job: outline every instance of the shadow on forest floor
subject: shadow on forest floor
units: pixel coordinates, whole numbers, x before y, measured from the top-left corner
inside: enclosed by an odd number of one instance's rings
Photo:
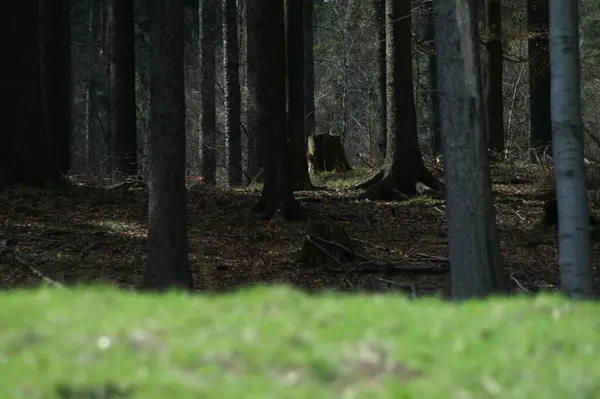
[[[29,188],[14,188],[0,193],[0,232],[19,239],[19,256],[46,276],[63,284],[102,282],[132,288],[140,285],[146,256],[147,191],[123,186],[112,189],[77,187],[61,190],[40,190]],[[277,217],[270,221],[262,221],[249,209],[260,193],[256,188],[228,190],[199,185],[189,189],[188,210],[190,258],[196,289],[211,291],[226,290],[255,283],[285,283],[311,291],[381,287],[381,281],[393,280],[396,286],[413,286],[418,295],[449,292],[449,275],[412,275],[387,277],[380,273],[333,273],[303,266],[296,261],[296,253],[301,247],[309,222],[286,222]],[[350,236],[358,240],[369,256],[394,262],[431,260],[443,262],[447,256],[447,247],[445,206],[440,201],[376,202],[347,200],[349,183],[368,176],[352,173],[342,176],[320,176],[317,183],[328,186],[328,191],[297,192],[304,204],[345,229]],[[493,184],[495,206],[502,251],[510,281],[529,290],[558,287],[558,277],[554,229],[538,224],[544,192],[538,185],[519,180],[518,184]],[[39,284],[39,279],[29,269],[0,265],[0,287],[5,289]],[[600,248],[597,244],[593,248],[594,265],[600,261]],[[498,181],[506,171],[492,171],[494,181]]]

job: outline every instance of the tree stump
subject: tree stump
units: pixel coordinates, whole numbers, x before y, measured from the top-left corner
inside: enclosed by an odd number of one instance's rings
[[[345,152],[342,142],[341,136],[330,134],[322,134],[309,137],[308,144],[308,149],[309,171],[314,172],[335,171],[342,172],[351,170]]]
[[[308,227],[306,236],[301,249],[298,254],[298,261],[303,264],[315,267],[322,267],[328,269],[344,269],[348,263],[355,261],[360,258],[360,255],[365,256],[362,249],[355,241],[350,238],[343,228],[328,221],[318,221]]]

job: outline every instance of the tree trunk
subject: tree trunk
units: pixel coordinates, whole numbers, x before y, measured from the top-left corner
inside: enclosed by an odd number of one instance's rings
[[[261,122],[258,115],[258,76],[261,72],[257,69],[260,62],[258,58],[261,50],[259,47],[261,31],[260,21],[256,18],[258,11],[256,1],[250,0],[246,1],[244,10],[246,14],[246,63],[247,95],[246,115],[247,131],[247,155],[248,161],[247,174],[251,182],[263,181],[262,171],[263,169],[263,161],[260,156],[262,152],[261,147],[261,132],[260,130]]]
[[[0,38],[0,45],[4,50],[4,58],[0,65],[0,94],[3,105],[0,109],[3,125],[0,131],[0,187],[10,184],[20,183],[37,186],[44,186],[49,183],[60,181],[60,176],[55,172],[59,169],[50,163],[49,141],[47,140],[43,122],[43,104],[41,86],[40,47],[38,17],[38,1],[20,2],[12,4],[10,13],[3,13],[1,22],[4,31]]]
[[[439,102],[438,89],[437,62],[437,56],[435,42],[434,13],[432,6],[433,2],[431,1],[427,1],[428,19],[425,40],[428,42],[430,50],[428,58],[429,63],[430,91],[431,121],[430,120],[431,132],[431,145],[433,156],[436,157],[441,154],[442,148],[440,130]]]
[[[262,212],[264,218],[270,218],[280,211],[285,219],[300,219],[304,217],[304,210],[294,198],[290,176],[291,160],[289,156],[290,150],[286,137],[286,62],[284,9],[280,0],[256,0],[248,10],[248,24],[257,30],[252,31],[254,45],[252,49],[259,52],[251,56],[256,62],[251,73],[256,73],[254,102],[259,123],[261,158],[265,168],[263,189],[260,199],[252,209],[257,212]]]
[[[504,291],[506,282],[500,256],[490,183],[481,73],[479,58],[479,47],[475,40],[476,34],[476,18],[474,0],[438,0],[434,5],[436,16],[436,36],[437,40],[440,108],[442,141],[444,148],[446,195],[448,214],[448,227],[452,288],[452,297],[460,299],[486,296],[494,290]]]
[[[54,160],[54,164],[57,168],[56,174],[66,175],[70,168],[71,113],[70,66],[70,40],[69,29],[70,2],[66,0],[39,0],[40,12],[40,27],[42,79],[42,91],[44,107],[44,125],[52,147],[50,151]]]
[[[192,282],[188,260],[188,247],[186,222],[185,151],[186,140],[185,127],[184,67],[183,46],[183,8],[181,0],[156,0],[148,3],[149,23],[151,39],[150,94],[151,98],[149,147],[150,163],[148,240],[148,266],[144,282],[146,289],[163,290],[171,287],[192,288]]]
[[[414,99],[413,80],[412,49],[411,8],[410,0],[386,0],[386,24],[387,64],[386,68],[387,140],[386,156],[381,170],[367,181],[358,185],[357,189],[373,186],[359,197],[373,199],[404,199],[417,193],[416,185],[419,181],[434,189],[441,189],[442,185],[431,174],[424,165],[417,137],[417,123]]]
[[[108,48],[109,76],[110,110],[112,143],[114,162],[113,178],[117,177],[119,172],[127,176],[137,174],[137,140],[136,117],[134,42],[134,7],[133,0],[107,0]]]
[[[548,35],[549,17],[548,0],[527,0],[527,20],[528,30],[531,37],[528,42],[529,58],[530,109],[530,144],[532,152],[532,161],[536,161],[543,156],[552,156],[552,134],[550,108],[550,64],[548,48]]]
[[[228,181],[230,185],[239,185],[242,180],[242,155],[241,132],[241,98],[239,76],[239,52],[237,14],[237,9],[236,0],[223,0],[223,11],[224,15],[223,20],[223,36],[225,44],[224,58],[225,78],[225,102],[227,117],[226,126],[228,157]]]
[[[313,26],[314,16],[314,0],[304,0],[304,17],[303,21],[304,41],[304,120],[304,136],[306,148],[308,148],[308,141],[315,136],[315,101],[314,88],[315,84],[314,67],[314,30]]]
[[[286,32],[287,110],[287,132],[290,151],[290,180],[292,187],[302,190],[309,190],[313,188],[308,172],[307,148],[304,131],[304,35],[303,14],[304,8],[303,1],[297,0],[285,0],[286,10]]]
[[[500,0],[487,0],[487,25],[488,33],[487,42],[488,56],[487,91],[486,96],[487,128],[489,139],[489,148],[492,152],[499,155],[503,153],[505,148],[504,121],[503,73],[503,56],[502,19],[502,12]]]
[[[386,37],[385,6],[386,0],[374,0],[375,12],[375,19],[377,36],[377,84],[376,89],[377,97],[376,120],[376,148],[377,152],[373,154],[374,158],[378,160],[383,160],[386,153],[387,136],[386,113]]]
[[[556,188],[558,207],[559,262],[562,288],[566,295],[582,299],[593,299],[593,293],[589,224],[583,145],[584,138],[581,111],[579,36],[579,20],[578,3],[564,0],[550,0],[549,22],[550,32],[549,48],[551,67],[551,112],[552,118]]]
[[[218,4],[217,0],[200,0],[200,42],[201,106],[200,122],[201,126],[201,174],[206,184],[215,185],[216,181],[216,90],[216,56],[217,34],[217,20]]]
[[[99,34],[101,23],[101,0],[88,0],[89,13],[88,16],[88,41],[87,45],[88,53],[86,79],[85,127],[85,149],[86,169],[89,170],[99,164],[101,160],[99,155],[98,144],[101,140],[98,110],[98,88],[99,84],[98,75],[100,75],[98,68],[100,64],[100,52],[101,46]]]

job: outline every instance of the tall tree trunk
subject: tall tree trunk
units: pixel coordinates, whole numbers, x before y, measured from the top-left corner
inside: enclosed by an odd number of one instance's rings
[[[305,145],[308,146],[308,139],[315,136],[315,96],[314,91],[315,87],[314,62],[314,30],[313,26],[314,18],[314,0],[303,0],[304,12],[303,17],[304,47],[304,126],[304,133]]]
[[[258,96],[258,76],[260,72],[258,68],[260,61],[258,58],[261,50],[259,47],[261,30],[260,23],[256,16],[258,12],[257,9],[256,1],[250,0],[245,2],[246,49],[246,63],[247,97],[246,112],[247,134],[247,157],[248,161],[247,174],[251,182],[263,180],[262,172],[263,168],[263,161],[260,155],[262,153],[261,146],[261,134],[260,129],[261,123],[259,119],[257,102]]]
[[[385,14],[386,0],[374,0],[376,29],[377,35],[377,85],[376,89],[377,97],[376,120],[376,147],[377,151],[374,155],[375,159],[383,160],[386,154],[387,134],[386,109],[386,29]]]
[[[115,173],[119,172],[127,176],[137,174],[137,140],[136,117],[134,32],[134,7],[133,0],[107,0],[108,47],[110,110],[112,145],[114,161],[113,178],[118,177]]]
[[[285,0],[286,10],[286,64],[287,80],[287,133],[290,150],[290,179],[292,187],[304,190],[309,190],[313,188],[308,172],[307,151],[307,145],[304,134],[304,33],[303,16],[304,6],[302,0]]]
[[[259,201],[254,205],[253,210],[262,213],[264,218],[273,217],[279,210],[285,219],[303,219],[304,210],[295,199],[290,178],[291,160],[289,156],[290,148],[287,141],[286,116],[286,62],[284,8],[280,0],[258,0],[253,2],[248,11],[248,24],[257,30],[248,31],[250,42],[251,35],[255,46],[249,48],[259,52],[251,57],[257,62],[248,73],[256,73],[255,80],[256,85],[254,102],[258,116],[259,123],[261,158],[265,168],[263,189]]]
[[[0,131],[0,187],[9,184],[20,183],[41,186],[61,180],[55,171],[59,169],[49,162],[49,145],[43,123],[43,105],[41,87],[41,78],[38,1],[32,2],[19,2],[12,4],[10,13],[3,13],[0,22],[4,30],[0,38],[0,43],[4,57],[0,65],[0,94],[3,105],[0,109],[3,127]]]
[[[223,0],[223,27],[224,25],[223,35],[225,43],[224,59],[225,77],[225,97],[227,117],[226,125],[228,157],[228,182],[232,185],[237,185],[241,183],[242,179],[242,154],[241,131],[241,98],[239,76],[239,52],[237,14],[237,9],[236,0]]]
[[[103,106],[99,109],[103,126],[101,130],[102,138],[99,144],[101,145],[100,152],[102,160],[100,164],[101,173],[106,176],[110,176],[114,170],[115,162],[115,157],[112,140],[113,136],[113,120],[112,115],[111,88],[112,86],[110,81],[111,71],[111,66],[109,54],[110,52],[110,32],[108,23],[109,17],[109,11],[106,0],[103,0],[101,4],[101,43],[102,47],[101,56],[101,62],[104,68],[104,73],[102,77],[102,95],[101,102]]]
[[[39,0],[40,12],[40,27],[42,79],[42,91],[44,107],[44,123],[49,141],[52,147],[50,151],[59,176],[69,173],[70,166],[71,114],[70,65],[70,26],[69,22],[70,0]]]
[[[502,26],[502,10],[500,0],[487,0],[487,10],[486,14],[487,20],[488,38],[487,42],[488,56],[487,91],[485,100],[486,104],[487,119],[487,128],[489,139],[489,147],[492,152],[498,154],[503,154],[505,147],[504,122],[503,74],[503,49]]]
[[[567,296],[583,299],[592,299],[594,295],[593,290],[589,227],[589,217],[583,147],[584,138],[581,111],[581,88],[579,41],[579,15],[577,2],[561,0],[550,0],[549,19],[550,32],[549,47],[551,67],[551,106],[556,184],[558,211],[559,263],[562,289]]]
[[[89,170],[100,163],[100,159],[98,149],[98,144],[101,140],[98,110],[98,89],[99,83],[98,79],[99,73],[101,43],[100,41],[101,11],[101,0],[88,0],[88,41],[87,46],[88,54],[86,78],[85,128],[85,146],[86,168]]]
[[[494,290],[503,291],[506,283],[500,257],[499,245],[491,193],[482,82],[479,58],[479,47],[475,40],[476,34],[476,16],[474,0],[437,0],[434,5],[436,16],[436,31],[438,58],[439,89],[442,138],[444,148],[446,195],[448,210],[448,227],[452,288],[452,296],[459,299],[486,296]]]
[[[217,0],[200,0],[200,42],[201,106],[201,173],[206,184],[216,185],[216,180],[216,72],[217,21],[217,13],[219,4]]]
[[[550,109],[550,62],[548,48],[548,38],[549,16],[548,0],[527,0],[527,20],[528,30],[531,36],[528,43],[529,55],[530,112],[530,144],[532,152],[532,162],[544,155],[552,156],[552,133]]]
[[[386,156],[381,170],[365,182],[358,185],[357,188],[371,187],[360,197],[374,199],[404,199],[417,193],[416,185],[419,181],[434,189],[441,189],[442,186],[425,167],[417,138],[417,119],[414,99],[413,80],[411,12],[411,0],[386,0],[386,24],[387,64],[386,68],[387,140]]]
[[[426,6],[428,11],[428,17],[427,28],[425,38],[429,45],[430,51],[428,58],[430,83],[430,92],[431,120],[430,124],[431,128],[431,146],[434,158],[442,152],[442,148],[440,130],[439,99],[438,90],[437,61],[437,56],[435,42],[434,13],[433,8],[433,1],[428,1]]]
[[[185,154],[186,137],[185,130],[184,63],[183,48],[183,11],[182,0],[156,0],[148,3],[149,23],[151,42],[150,85],[151,106],[149,144],[150,166],[149,195],[148,253],[148,265],[144,282],[146,288],[162,290],[172,287],[192,288],[192,281],[189,267],[186,219]]]

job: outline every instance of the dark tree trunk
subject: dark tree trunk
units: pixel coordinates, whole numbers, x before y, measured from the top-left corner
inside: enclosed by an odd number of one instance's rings
[[[56,172],[59,168],[49,162],[50,150],[43,122],[43,104],[41,86],[41,76],[38,1],[12,3],[10,13],[3,13],[0,22],[4,32],[0,37],[0,45],[3,50],[3,60],[0,64],[0,94],[3,105],[0,109],[3,126],[0,130],[0,187],[10,184],[20,183],[39,186],[60,181],[60,177]]]
[[[109,56],[110,50],[110,32],[108,23],[109,19],[109,12],[108,5],[106,0],[102,0],[101,7],[101,43],[102,47],[101,58],[101,62],[104,68],[103,78],[102,97],[101,101],[104,107],[99,109],[103,126],[101,143],[102,147],[100,151],[102,161],[100,164],[100,168],[103,175],[108,176],[112,174],[115,164],[114,160],[113,137],[113,120],[112,115],[111,88],[112,86],[110,81],[111,73],[111,65]]]
[[[304,134],[304,35],[303,16],[304,6],[301,0],[286,0],[286,23],[287,85],[287,132],[290,149],[290,179],[292,187],[302,190],[309,190],[313,188],[308,172],[307,151],[307,145]]]
[[[258,76],[260,72],[258,66],[260,61],[258,58],[261,50],[259,47],[261,31],[260,23],[256,16],[258,11],[256,1],[245,1],[246,49],[245,47],[246,59],[247,99],[246,110],[247,136],[247,157],[248,163],[247,170],[247,174],[251,182],[264,180],[261,172],[263,168],[263,161],[260,156],[262,152],[261,148],[261,135],[260,128],[261,124],[259,119],[257,102],[258,94]]]
[[[303,28],[304,34],[304,123],[304,134],[305,142],[308,148],[308,140],[315,135],[315,108],[314,85],[314,30],[313,26],[314,14],[314,0],[304,0]]]
[[[133,0],[107,0],[107,21],[109,80],[110,110],[112,146],[114,161],[113,177],[117,177],[116,171],[128,176],[137,174],[137,139],[136,116],[135,75],[134,26],[134,7]]]
[[[487,5],[487,27],[489,35],[487,44],[488,54],[487,92],[486,95],[487,129],[489,137],[489,147],[492,152],[496,154],[503,154],[505,145],[504,124],[503,72],[503,50],[501,5],[499,0],[488,0]]]
[[[216,181],[216,77],[216,51],[218,35],[217,17],[219,2],[216,0],[201,0],[200,5],[200,57],[201,89],[201,173],[206,184],[215,185]]]
[[[71,113],[70,88],[70,39],[69,30],[70,0],[39,0],[40,12],[40,27],[42,79],[42,91],[44,107],[44,124],[49,141],[52,147],[50,151],[57,174],[66,175],[70,168]]]
[[[377,32],[377,85],[376,89],[377,97],[376,120],[376,147],[377,151],[373,154],[376,159],[383,160],[386,154],[387,138],[387,127],[386,116],[387,112],[386,101],[386,39],[385,4],[386,0],[374,0]]]
[[[265,167],[263,191],[259,200],[253,207],[253,211],[262,212],[265,218],[273,217],[279,210],[285,219],[299,219],[304,217],[304,210],[295,199],[290,178],[291,159],[288,155],[290,151],[286,135],[286,67],[284,8],[280,0],[256,0],[248,10],[249,24],[260,29],[253,32],[256,47],[251,47],[259,52],[253,56],[256,61],[254,73],[256,73],[255,104],[258,116],[261,145],[261,159]]]
[[[148,248],[148,266],[145,277],[145,288],[160,290],[175,287],[188,289],[192,287],[192,282],[188,259],[188,246],[186,220],[185,153],[186,138],[185,129],[184,67],[183,46],[183,11],[182,0],[156,0],[148,3],[149,23],[151,43],[150,83],[150,119],[149,151],[150,159]]]
[[[434,18],[435,14],[432,8],[432,1],[427,2],[428,18],[425,40],[429,43],[430,52],[428,58],[429,63],[430,91],[431,120],[430,124],[432,133],[431,138],[431,145],[433,156],[435,157],[442,153],[442,146],[440,130],[440,119],[439,100],[438,87],[437,64],[438,57],[436,52],[435,39]]]
[[[530,107],[530,145],[532,152],[532,161],[536,161],[541,155],[552,156],[552,135],[550,109],[550,67],[548,35],[549,15],[548,0],[527,0],[527,22],[529,34],[533,36],[528,42],[529,56]]]
[[[237,14],[236,0],[223,0],[223,27],[224,25],[223,35],[225,43],[224,59],[225,75],[225,97],[227,117],[226,125],[228,157],[228,181],[230,185],[237,185],[241,183],[242,179],[242,171],[241,122],[241,99],[239,77],[239,52]]]
[[[99,100],[98,92],[99,82],[98,76],[102,76],[99,70],[101,42],[100,40],[101,12],[101,0],[88,0],[89,13],[88,40],[87,46],[88,52],[86,79],[85,130],[85,147],[86,169],[90,169],[97,166],[101,161],[99,151],[99,144],[103,138],[100,134],[101,126],[99,122],[98,106]]]
[[[425,167],[418,143],[417,132],[417,120],[414,99],[412,53],[411,0],[386,0],[386,28],[387,50],[386,82],[387,126],[387,144],[385,160],[380,171],[367,181],[357,186],[357,188],[365,188],[371,186],[361,197],[372,199],[404,199],[417,193],[416,185],[419,181],[433,189],[441,189],[442,186]]]

